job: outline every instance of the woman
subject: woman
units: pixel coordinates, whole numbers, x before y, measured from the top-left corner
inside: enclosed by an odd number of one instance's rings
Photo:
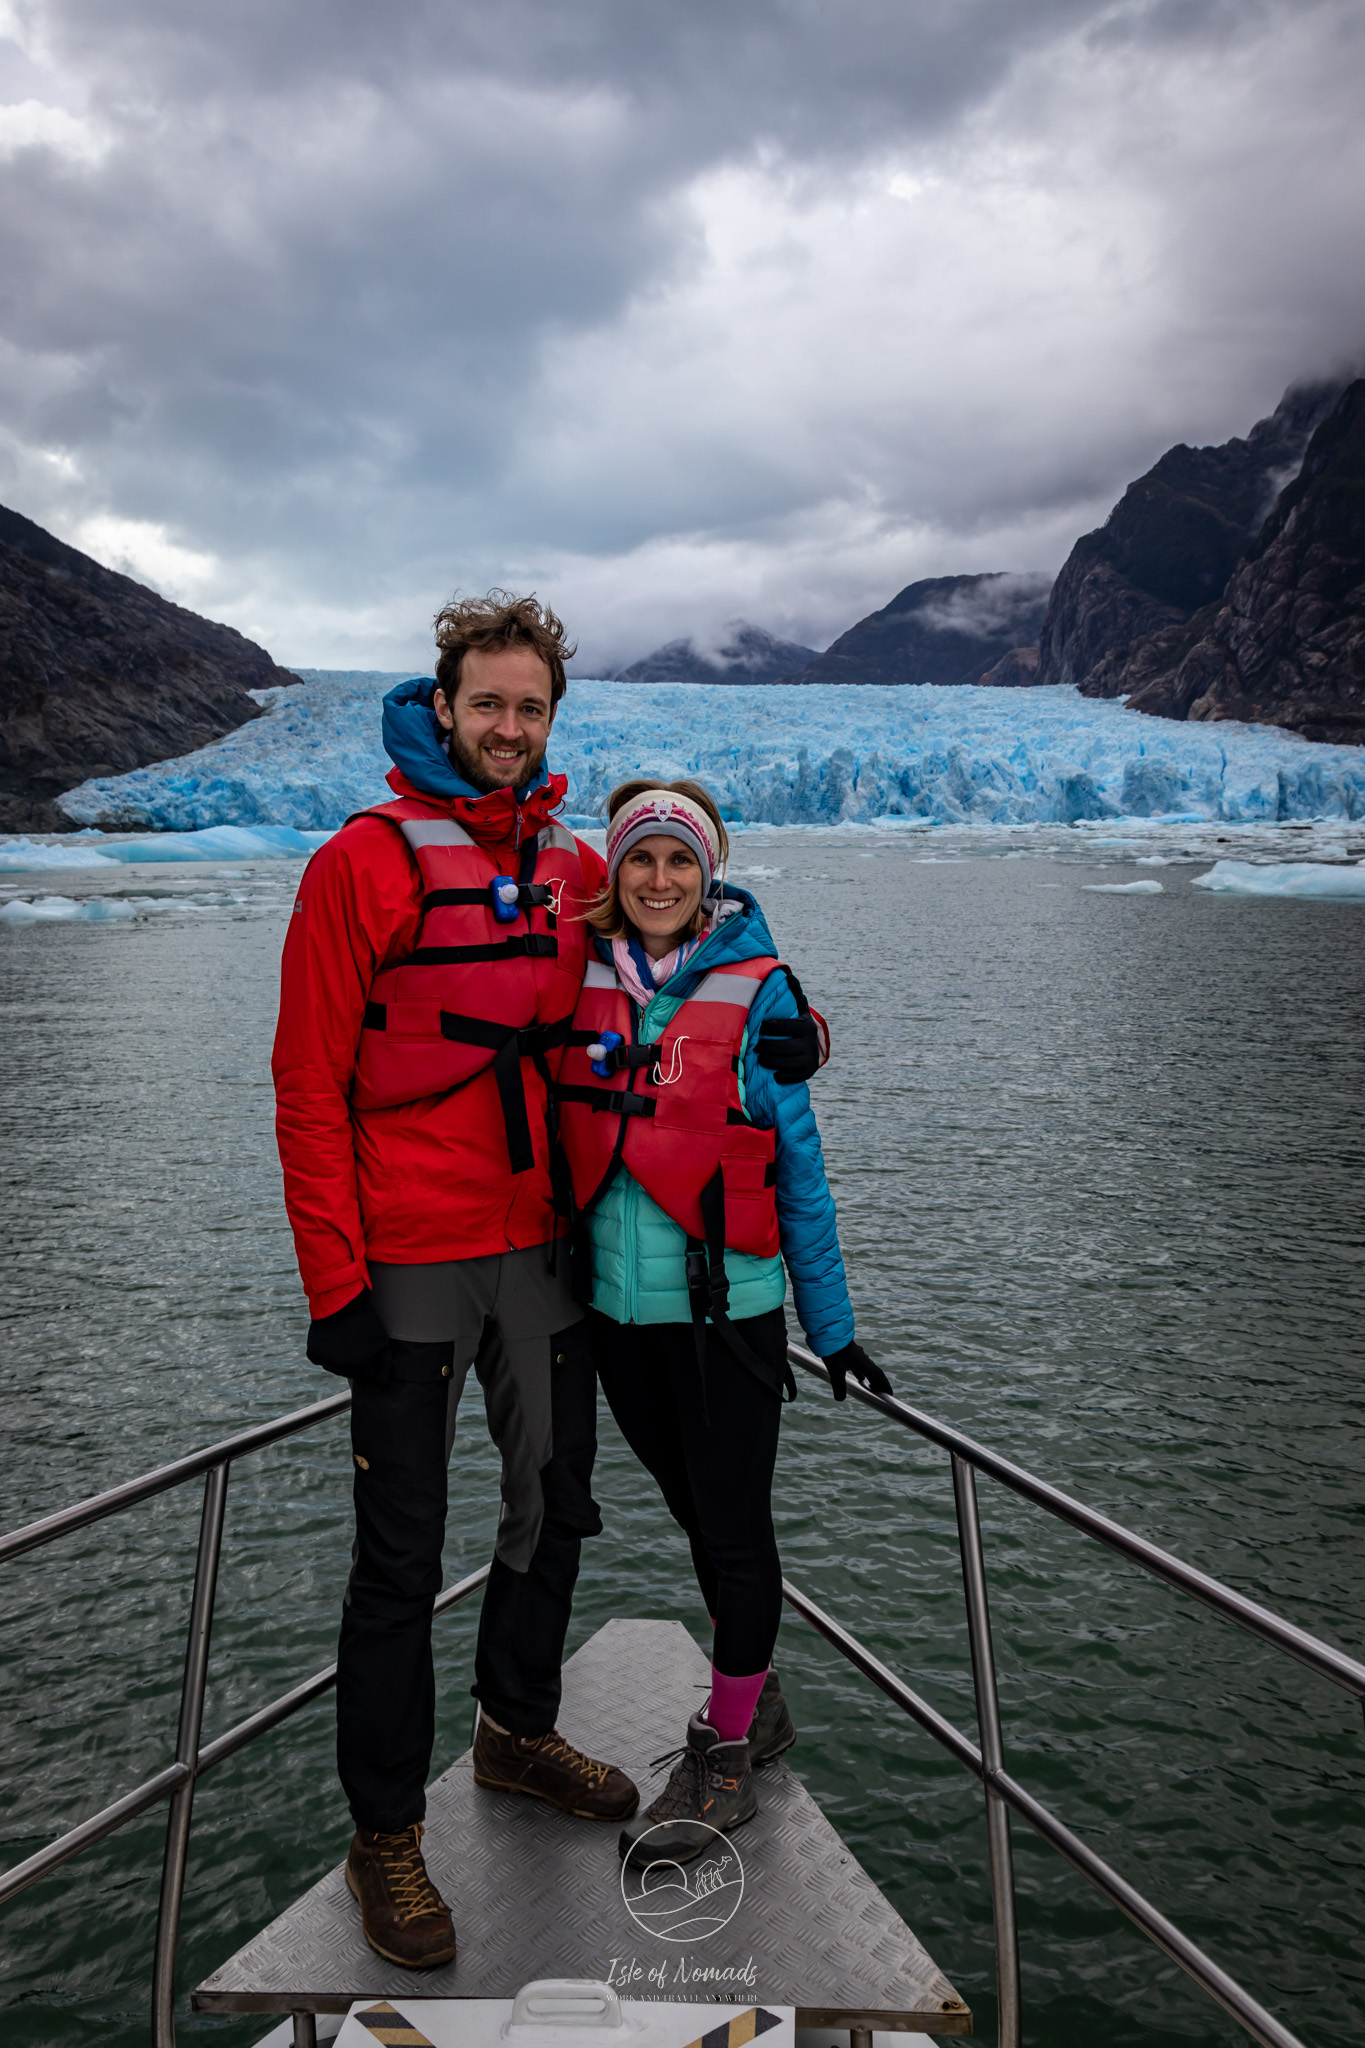
[[[664,1792],[621,1833],[623,1857],[688,1859],[758,1809],[751,1769],[796,1739],[771,1663],[783,1598],[770,1498],[784,1385],[795,1396],[786,1355],[784,1257],[801,1321],[843,1399],[847,1372],[881,1393],[890,1383],[857,1344],[819,1139],[805,1084],[772,1071],[774,1038],[803,1032],[808,1009],[796,978],[778,963],[763,915],[752,896],[721,881],[729,843],[715,802],[697,783],[636,780],[619,787],[608,802],[607,890],[588,916],[596,936],[557,1090],[562,1134],[591,1268],[591,1331],[601,1380],[616,1421],[689,1538],[695,1570],[715,1628],[710,1700],[688,1723],[686,1743]]]

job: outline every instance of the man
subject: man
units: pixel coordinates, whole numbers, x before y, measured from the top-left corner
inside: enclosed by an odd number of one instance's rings
[[[543,764],[571,650],[559,619],[535,601],[498,594],[450,604],[438,617],[436,680],[402,684],[384,699],[384,733],[396,800],[350,820],[313,858],[302,880],[284,949],[280,1019],[273,1060],[285,1194],[311,1314],[309,1359],[351,1379],[356,1538],[338,1654],[338,1769],[357,1825],[346,1868],[370,1945],[392,1961],[419,1968],[452,1960],[456,1943],[450,1915],[426,1871],[420,1845],[434,1730],[431,1608],[439,1588],[454,1412],[471,1362],[484,1389],[490,1428],[502,1456],[502,1511],[476,1647],[474,1778],[481,1786],[536,1795],[581,1817],[619,1823],[635,1811],[639,1793],[623,1772],[583,1755],[557,1733],[560,1669],[582,1539],[602,1527],[589,1487],[595,1450],[595,1377],[556,1208],[551,1094],[586,964],[585,908],[606,880],[600,856],[553,821],[567,784]],[[789,1040],[769,1048],[769,1063],[804,1074],[816,1064],[813,1044]]]

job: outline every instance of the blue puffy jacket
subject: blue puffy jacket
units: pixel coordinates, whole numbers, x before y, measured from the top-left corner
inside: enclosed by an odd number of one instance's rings
[[[854,1324],[837,1234],[835,1206],[826,1177],[817,1125],[805,1084],[781,1084],[755,1057],[754,1044],[765,1018],[794,1017],[798,1008],[786,976],[774,971],[763,984],[750,1007],[739,1076],[742,1101],[753,1123],[776,1131],[776,1200],[782,1257],[767,1260],[727,1251],[731,1318],[754,1316],[781,1305],[786,1293],[783,1259],[791,1278],[797,1314],[814,1350],[825,1358],[853,1340]],[[690,1321],[685,1275],[685,1235],[624,1168],[620,1167],[590,1216],[594,1307],[616,1322],[642,1324]],[[639,1043],[657,1041],[681,1003],[715,966],[777,952],[761,911],[751,894],[726,884],[721,918],[707,939],[637,1017]],[[597,941],[599,955],[610,964],[610,945]]]

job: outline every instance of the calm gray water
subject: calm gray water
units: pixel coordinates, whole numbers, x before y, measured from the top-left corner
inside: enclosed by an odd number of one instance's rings
[[[817,1093],[862,1337],[905,1394],[1357,1653],[1365,1641],[1365,1486],[1360,1475],[1365,907],[1211,897],[1189,887],[1195,865],[1133,869],[1133,851],[1066,833],[1022,839],[799,831],[745,834],[736,865],[835,1031],[836,1056]],[[145,900],[121,922],[0,925],[8,1045],[0,1167],[5,1197],[5,1527],[333,1388],[301,1358],[305,1320],[274,1165],[268,1063],[278,949],[296,871],[283,864],[8,879],[6,891]],[[1365,2024],[1365,1941],[1360,1930],[1363,1728],[1349,1700],[1040,1514],[982,1484],[1008,1749],[1015,1773],[1310,2040],[1345,2047]],[[0,1861],[13,1862],[163,1762],[171,1750],[198,1500],[189,1488],[10,1567],[1,1584],[4,1713]],[[776,1499],[787,1571],[969,1730],[971,1695],[947,1461],[903,1432],[808,1385],[787,1421]],[[975,2009],[982,2038],[993,2038],[992,1958],[980,1799],[965,1776],[795,1620],[778,1653],[802,1735],[793,1764]],[[209,1735],[331,1658],[349,1543],[344,1428],[334,1425],[236,1468],[214,1646]],[[163,1818],[157,1811],[0,1912],[0,2033],[14,2048],[143,2043]],[[180,1982],[187,1989],[345,1852],[349,1825],[332,1773],[330,1702],[321,1703],[204,1781],[197,1807]],[[1016,1832],[1028,2042],[1053,2048],[1231,2042],[1244,2037],[1046,1849]],[[582,1578],[574,1643],[621,1611],[705,1623],[678,1540],[604,1411],[599,1493],[608,1523]],[[457,1452],[448,1578],[487,1558],[497,1499],[491,1453],[472,1407]],[[440,1623],[442,1764],[466,1743],[473,1615]],[[262,2024],[185,2016],[182,2037],[245,2048]],[[1162,895],[1089,894],[1085,885],[1155,873]]]

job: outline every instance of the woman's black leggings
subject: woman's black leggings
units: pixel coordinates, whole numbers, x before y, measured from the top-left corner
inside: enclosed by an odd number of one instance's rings
[[[770,1389],[709,1329],[704,1405],[692,1324],[622,1325],[592,1311],[588,1320],[600,1378],[615,1420],[633,1451],[657,1482],[671,1515],[687,1534],[699,1585],[715,1627],[714,1664],[729,1676],[746,1676],[766,1669],[771,1661],[782,1609],[781,1570],[771,1512],[771,1487],[777,1450],[786,1349],[785,1319],[781,1309],[737,1322],[736,1329],[774,1374]]]

